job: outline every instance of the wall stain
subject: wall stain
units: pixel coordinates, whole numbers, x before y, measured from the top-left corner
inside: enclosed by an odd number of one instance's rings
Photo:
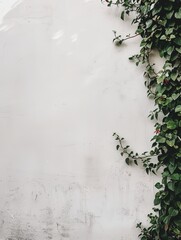
[[[70,230],[69,227],[65,227],[65,226],[58,223],[57,224],[57,230],[59,233],[61,237],[61,239],[68,238],[70,238],[69,231]]]
[[[53,212],[51,208],[50,207],[46,207],[48,208],[43,209],[44,214],[43,215],[43,219],[42,223],[46,226],[44,226],[43,231],[45,238],[46,239],[48,240],[53,239]]]

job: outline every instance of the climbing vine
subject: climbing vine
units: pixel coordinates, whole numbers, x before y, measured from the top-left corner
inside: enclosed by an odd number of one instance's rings
[[[155,121],[155,133],[152,139],[152,146],[151,151],[140,154],[132,152],[130,147],[125,145],[125,140],[114,133],[117,143],[116,147],[125,158],[127,164],[133,163],[138,164],[142,164],[148,174],[151,173],[156,174],[159,168],[162,170],[162,177],[161,182],[156,183],[155,187],[158,189],[154,200],[154,205],[152,213],[148,214],[150,224],[149,227],[143,227],[141,222],[136,225],[141,231],[139,236],[141,240],[177,240],[181,239],[181,0],[117,0],[113,1],[109,0],[101,1],[106,2],[108,6],[114,5],[123,7],[120,17],[123,21],[126,15],[130,15],[134,12],[132,24],[136,24],[137,28],[134,36],[129,35],[124,38],[120,35],[115,34],[114,43],[121,45],[125,41],[138,35],[141,36],[140,52],[129,58],[138,65],[142,63],[145,67],[145,84],[147,88],[148,97],[153,97],[155,104],[155,108],[149,115],[150,119]],[[164,64],[162,69],[157,72],[150,60],[152,52],[158,50],[160,57],[164,58]],[[152,160],[154,155],[158,160],[156,163]]]

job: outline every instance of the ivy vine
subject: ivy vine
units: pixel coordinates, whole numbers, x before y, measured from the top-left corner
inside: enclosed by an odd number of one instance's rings
[[[130,148],[124,144],[125,140],[115,133],[113,134],[118,142],[116,147],[125,158],[127,164],[134,163],[136,164],[141,163],[148,174],[151,173],[157,174],[158,169],[162,169],[162,180],[154,185],[158,190],[155,196],[153,211],[148,216],[150,224],[149,227],[143,227],[141,222],[136,225],[141,231],[139,236],[141,240],[177,240],[181,239],[181,0],[105,0],[108,6],[114,5],[123,7],[120,17],[124,21],[125,15],[129,15],[133,12],[135,12],[132,23],[136,24],[137,28],[134,36],[129,35],[124,38],[120,35],[115,34],[114,42],[119,45],[129,39],[140,35],[142,39],[140,45],[140,53],[130,57],[137,65],[142,64],[145,66],[145,84],[147,88],[148,97],[153,97],[155,104],[155,108],[149,115],[150,119],[155,121],[155,133],[152,139],[152,147],[151,151],[142,154],[134,153]],[[150,61],[151,55],[154,50],[158,50],[160,57],[164,58],[164,64],[162,69],[157,72]],[[156,163],[152,160],[154,155],[158,160]]]

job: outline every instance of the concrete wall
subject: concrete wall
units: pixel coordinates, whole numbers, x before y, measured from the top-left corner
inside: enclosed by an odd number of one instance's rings
[[[136,240],[138,232],[135,228],[136,223],[140,221],[146,222],[146,216],[151,209],[155,190],[153,186],[155,179],[151,176],[147,176],[143,170],[134,166],[129,168],[115,149],[115,142],[112,135],[115,131],[125,137],[134,150],[141,152],[150,149],[150,139],[154,133],[153,125],[147,117],[152,108],[152,103],[147,99],[144,84],[143,69],[129,62],[128,57],[139,51],[139,39],[132,39],[120,48],[115,47],[112,41],[113,35],[112,30],[116,30],[124,35],[134,32],[134,27],[129,25],[129,20],[124,23],[119,19],[120,11],[114,8],[108,8],[97,0],[0,0],[0,155],[0,240],[44,240],[48,239],[61,240]]]

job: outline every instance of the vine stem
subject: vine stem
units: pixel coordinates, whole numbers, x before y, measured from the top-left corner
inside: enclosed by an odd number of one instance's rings
[[[151,157],[158,156],[157,154],[154,154],[152,155],[138,156],[139,157],[133,156],[130,157],[134,160],[140,160]],[[122,144],[122,141],[119,139],[118,139],[120,146],[124,154],[125,153],[129,155],[130,154],[126,151],[125,150]],[[118,135],[117,136],[118,138]]]
[[[127,37],[123,39],[121,39],[121,35],[117,36],[115,36],[115,39],[114,37],[113,41],[114,43],[117,39],[119,44],[120,42],[120,44],[124,41],[126,41],[130,39],[134,38],[140,35],[141,34],[135,34],[135,35]],[[114,32],[114,31],[113,30],[113,32]],[[115,32],[115,34],[116,34],[116,33]]]
[[[136,34],[132,36],[130,36],[122,40],[123,41],[125,41],[136,37],[140,35],[141,34]]]

